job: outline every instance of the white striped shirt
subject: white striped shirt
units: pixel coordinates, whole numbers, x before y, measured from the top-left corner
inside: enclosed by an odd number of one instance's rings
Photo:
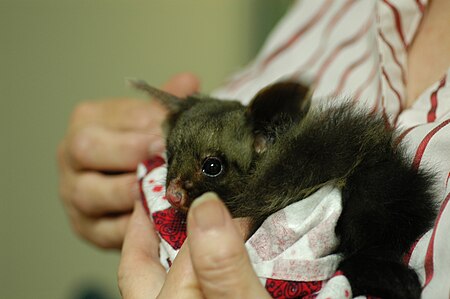
[[[423,298],[448,298],[450,287],[450,208],[450,187],[448,183],[450,176],[450,88],[449,80],[450,70],[418,97],[412,107],[406,108],[406,88],[407,50],[415,36],[428,0],[316,0],[312,1],[297,1],[271,34],[259,54],[251,64],[233,77],[226,85],[216,91],[213,95],[225,99],[236,98],[247,104],[255,93],[269,84],[282,79],[298,79],[310,82],[315,86],[313,101],[331,97],[337,101],[346,95],[373,111],[382,113],[390,124],[398,127],[401,132],[400,141],[406,145],[411,154],[411,165],[415,168],[432,168],[438,170],[438,195],[436,199],[440,206],[440,212],[434,228],[424,235],[413,249],[409,263],[419,274],[423,287]]]

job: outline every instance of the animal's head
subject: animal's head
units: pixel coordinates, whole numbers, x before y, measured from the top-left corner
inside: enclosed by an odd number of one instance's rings
[[[292,82],[277,83],[265,88],[258,93],[247,107],[236,101],[222,101],[206,97],[192,96],[182,99],[154,88],[141,81],[131,82],[135,87],[145,90],[153,97],[157,98],[170,112],[165,126],[168,169],[167,180],[166,184],[167,188],[166,196],[172,205],[182,210],[187,210],[195,198],[208,191],[214,191],[222,198],[232,212],[239,209],[239,203],[234,202],[233,198],[243,190],[254,172],[256,162],[264,156],[264,152],[276,141],[277,135],[302,118],[309,108],[308,89],[300,84]]]

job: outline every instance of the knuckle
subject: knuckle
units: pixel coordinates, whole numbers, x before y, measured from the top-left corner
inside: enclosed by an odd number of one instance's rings
[[[99,237],[96,239],[91,241],[99,248],[105,250],[115,248],[119,247],[117,246],[116,246],[115,242],[113,242],[105,238]]]
[[[96,239],[92,241],[98,247],[105,250],[110,249],[117,249],[121,248],[123,243],[124,233],[120,233],[121,219],[114,219],[110,224],[110,225],[102,227],[103,228],[95,230],[96,234],[93,236]]]
[[[130,119],[132,119],[136,127],[139,128],[143,129],[151,127],[153,122],[153,118],[147,109],[133,109],[130,113]]]
[[[122,142],[121,141],[120,148],[122,148],[123,150],[130,149],[134,149],[139,150],[143,148],[147,149],[148,145],[148,143],[147,136],[137,136],[133,138],[128,138]]]
[[[72,230],[80,237],[84,240],[94,245],[98,248],[104,250],[110,249],[112,248],[116,248],[115,244],[106,238],[103,234],[95,232],[93,227],[87,223],[82,223],[80,219],[75,219],[72,223]]]
[[[105,250],[115,248],[120,248],[121,244],[120,240],[116,240],[108,235],[108,231],[103,228],[99,230],[94,223],[101,218],[88,218],[76,211],[73,210],[69,212],[70,226],[73,232],[82,239],[96,246],[97,248]]]
[[[95,141],[89,133],[89,129],[85,127],[74,132],[70,141],[69,148],[70,154],[76,161],[81,162],[85,162],[89,161],[89,151],[93,148]]]
[[[80,236],[85,240],[94,245],[98,248],[104,250],[110,249],[115,247],[109,241],[102,236],[97,234],[98,235],[93,235],[93,233],[87,229],[85,228],[77,232],[79,236]]]
[[[113,231],[111,235],[107,236],[103,234],[98,238],[97,245],[100,248],[105,250],[112,249],[119,249],[122,247],[123,241],[123,236],[115,231]]]
[[[145,106],[137,107],[130,112],[130,119],[133,119],[134,127],[143,130],[155,129],[159,129],[163,121],[166,117],[167,113],[165,109],[161,107],[159,103],[154,101],[150,101],[152,102],[145,103]]]
[[[84,239],[87,239],[86,234],[86,232],[83,225],[82,225],[80,217],[73,214],[71,214],[69,218],[70,220],[70,226],[73,232],[78,236]]]
[[[85,215],[87,215],[91,214],[92,206],[90,203],[90,200],[87,200],[85,179],[84,181],[81,176],[79,178],[74,181],[70,193],[70,195],[66,197],[68,197],[73,207],[80,212]]]
[[[74,108],[71,119],[72,121],[73,122],[84,119],[89,116],[95,113],[95,102],[91,101],[83,101],[80,103]]]

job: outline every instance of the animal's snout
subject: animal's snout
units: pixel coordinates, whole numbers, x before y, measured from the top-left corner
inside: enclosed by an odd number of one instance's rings
[[[188,199],[188,195],[181,180],[178,177],[177,179],[171,180],[167,189],[166,194],[167,199],[173,207],[179,208],[179,209],[183,210],[187,210],[188,206],[187,207]]]

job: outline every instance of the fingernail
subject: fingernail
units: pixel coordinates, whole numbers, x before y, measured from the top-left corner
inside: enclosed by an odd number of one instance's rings
[[[151,155],[158,154],[162,153],[163,152],[165,148],[165,144],[163,140],[162,139],[158,139],[153,141],[149,144],[149,152]]]
[[[195,222],[196,226],[202,230],[211,230],[219,228],[225,225],[225,217],[223,207],[220,203],[220,201],[215,193],[205,193],[194,201],[191,207]]]

